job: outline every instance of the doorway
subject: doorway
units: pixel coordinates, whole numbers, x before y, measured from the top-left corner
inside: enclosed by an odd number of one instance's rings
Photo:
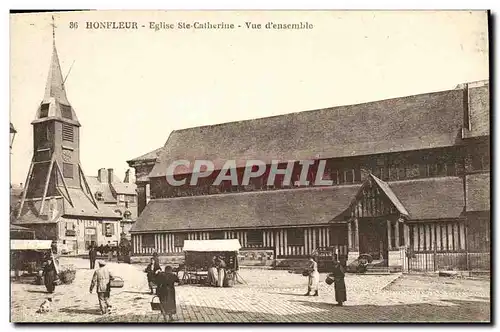
[[[386,219],[378,218],[359,218],[359,244],[360,254],[370,254],[374,260],[388,260],[388,255],[387,222]]]

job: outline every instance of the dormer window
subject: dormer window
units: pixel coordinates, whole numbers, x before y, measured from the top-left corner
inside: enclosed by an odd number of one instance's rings
[[[102,192],[96,192],[95,195],[96,200],[101,201],[103,201],[103,196]]]
[[[49,106],[51,105],[47,104],[42,104],[40,108],[40,118],[43,118],[48,117]]]
[[[61,116],[64,118],[68,119],[72,119],[72,115],[71,106],[66,105],[62,104],[59,104],[61,112]]]

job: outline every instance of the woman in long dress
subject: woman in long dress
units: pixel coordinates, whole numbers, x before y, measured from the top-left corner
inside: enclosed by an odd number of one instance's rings
[[[223,261],[223,257],[219,256],[217,259],[218,278],[217,286],[219,287],[223,287],[225,276],[226,278],[226,264],[224,260]]]
[[[216,257],[214,256],[208,269],[208,284],[211,286],[216,287],[218,282],[218,275]]]
[[[52,258],[50,258],[45,266],[43,271],[44,283],[46,288],[49,293],[53,293],[55,289],[55,283],[57,276],[57,274],[55,266]]]
[[[319,278],[318,265],[313,256],[310,256],[309,259],[310,266],[309,267],[308,288],[308,290],[305,296],[309,296],[311,292],[314,292],[313,296],[318,296],[319,280]]]
[[[334,261],[333,273],[330,275],[332,276],[334,280],[335,298],[336,301],[338,306],[342,306],[344,302],[348,301],[347,300],[346,293],[346,288],[344,279],[345,275],[345,269],[339,261]]]
[[[165,266],[165,273],[160,273],[157,279],[157,294],[159,298],[160,302],[160,309],[163,316],[166,321],[168,315],[168,321],[173,321],[173,315],[176,314],[176,306],[175,283],[180,281],[179,280],[176,274],[174,274],[171,266]]]

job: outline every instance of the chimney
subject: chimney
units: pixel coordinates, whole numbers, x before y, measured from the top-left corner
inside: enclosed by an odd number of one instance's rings
[[[106,170],[105,168],[102,168],[98,170],[98,181],[101,183],[107,183],[108,181]]]
[[[108,181],[109,183],[113,183],[114,181],[113,170],[112,168],[108,168]]]
[[[126,174],[125,172],[125,177],[123,182],[126,183],[130,183],[130,169],[127,169]]]

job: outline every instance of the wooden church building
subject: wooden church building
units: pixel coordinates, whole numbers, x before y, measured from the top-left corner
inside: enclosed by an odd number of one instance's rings
[[[289,114],[259,119],[177,130],[171,133],[163,149],[153,161],[133,159],[133,165],[148,165],[149,174],[141,180],[149,186],[151,199],[131,230],[134,259],[140,260],[155,251],[165,258],[182,255],[183,241],[187,239],[240,239],[243,254],[256,251],[270,252],[274,260],[305,257],[319,248],[331,248],[346,253],[350,262],[362,254],[367,254],[394,270],[490,269],[490,183],[489,84],[485,81],[460,85],[450,90],[366,103]],[[223,182],[218,186],[211,185],[226,160],[246,161],[255,159],[265,161],[269,168],[272,160],[279,160],[285,169],[287,161],[314,160],[327,162],[323,177],[334,183],[327,186],[299,186],[297,182],[301,167],[296,167],[290,184],[284,184],[279,176],[272,185],[267,185],[268,171],[245,186]],[[195,186],[173,187],[166,180],[167,167],[175,160],[213,160],[216,169],[212,176],[205,178]],[[187,169],[176,173],[176,179],[190,179],[191,175]],[[318,168],[312,167],[307,179],[313,182]],[[239,167],[239,180],[245,168]]]
[[[119,243],[119,222],[122,217],[106,206],[98,205],[85,176],[80,160],[80,123],[73,108],[68,101],[54,38],[51,62],[44,95],[33,121],[33,154],[16,219],[14,223],[34,230],[37,239],[47,239],[55,241],[58,247],[72,253],[78,254],[86,251],[91,243],[99,244]]]

